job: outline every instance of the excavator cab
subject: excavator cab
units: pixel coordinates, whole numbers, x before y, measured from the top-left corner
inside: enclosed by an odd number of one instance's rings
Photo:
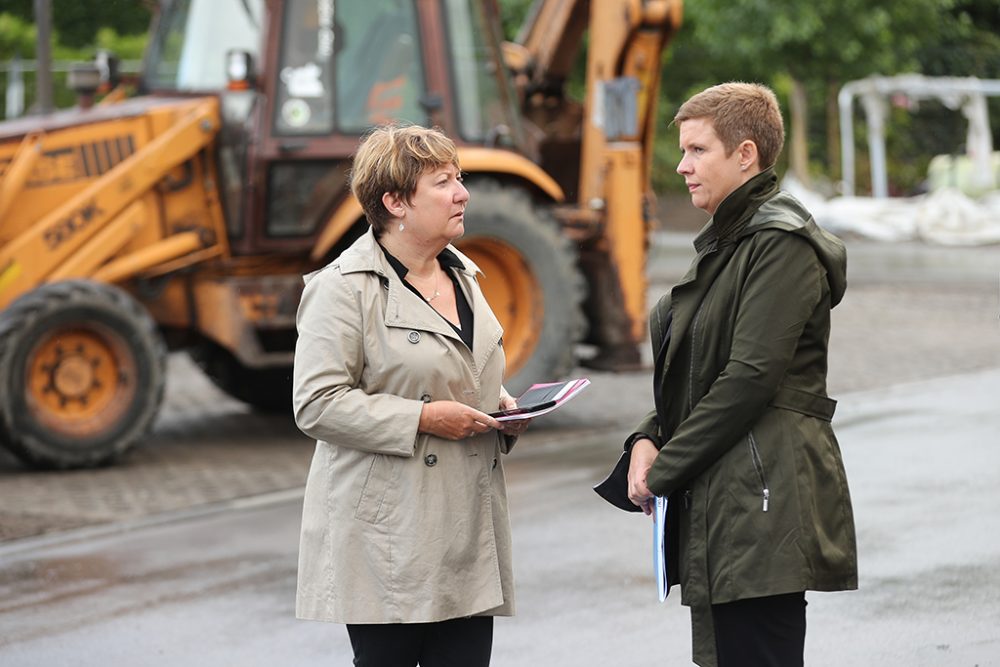
[[[218,94],[224,123],[220,136],[219,161],[230,242],[234,253],[310,251],[331,214],[346,196],[346,170],[361,135],[373,125],[392,121],[440,125],[461,143],[522,148],[518,113],[500,57],[499,40],[483,2],[476,0],[451,0],[439,3],[387,0],[336,3],[329,0],[172,0],[164,4],[145,62],[144,89],[157,94]],[[237,77],[227,76],[227,62],[251,62],[252,70]],[[440,93],[442,81],[448,81],[457,95],[448,98]]]
[[[572,348],[564,341],[580,337],[582,285],[572,249],[553,219],[534,204],[562,199],[561,187],[526,155],[533,153],[525,138],[516,94],[503,61],[496,4],[479,0],[377,0],[335,3],[331,0],[174,0],[164,6],[147,56],[144,88],[154,95],[211,94],[219,98],[222,125],[217,142],[217,163],[230,253],[228,282],[241,281],[237,296],[295,304],[301,287],[300,275],[330,260],[367,228],[360,209],[347,188],[350,159],[366,129],[378,123],[405,122],[441,126],[456,142],[474,201],[460,245],[484,271],[483,288],[506,329],[505,345],[511,389],[566,372],[572,363]],[[284,350],[286,364],[294,341],[294,322],[286,308],[282,318],[246,321],[249,334],[232,336],[208,317],[201,321],[209,334],[194,344],[196,360],[223,388],[260,408],[278,407],[269,396],[281,395],[288,378],[280,354]],[[253,279],[264,256],[270,265],[266,295]],[[242,312],[259,313],[258,307],[241,307]]]

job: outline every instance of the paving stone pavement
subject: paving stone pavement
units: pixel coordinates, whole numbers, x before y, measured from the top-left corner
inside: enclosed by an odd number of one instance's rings
[[[182,353],[170,357],[166,398],[152,435],[112,467],[82,471],[38,472],[24,469],[6,452],[0,449],[0,542],[209,505],[239,498],[300,487],[304,482],[314,444],[299,433],[289,417],[256,414],[216,389]],[[849,242],[849,253],[855,267],[846,299],[834,312],[830,360],[831,395],[1000,366],[1000,247],[959,249]],[[628,428],[647,409],[649,373],[597,373],[579,369],[593,380],[592,389],[530,430],[526,437],[540,442],[553,437],[572,437],[573,429]],[[691,235],[660,235],[654,244],[649,267],[651,303],[682,275],[688,261]]]
[[[114,465],[94,470],[72,471],[27,471],[5,452],[0,460],[0,541],[100,523],[131,519],[159,512],[168,512],[302,485],[314,443],[299,434],[290,418],[253,413],[248,407],[216,389],[184,354],[174,354],[169,358],[167,393],[152,435]]]

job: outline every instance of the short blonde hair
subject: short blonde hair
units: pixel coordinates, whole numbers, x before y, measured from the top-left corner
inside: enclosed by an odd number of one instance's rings
[[[416,190],[419,179],[426,171],[450,164],[460,170],[456,145],[438,127],[428,128],[416,125],[389,124],[377,126],[364,136],[354,158],[350,178],[351,190],[362,206],[368,221],[372,226],[376,236],[380,236],[388,226],[391,216],[381,200],[385,193],[395,194],[410,203]]]
[[[673,120],[678,125],[684,121],[699,118],[709,119],[728,156],[745,140],[752,140],[757,146],[761,167],[765,169],[774,165],[783,148],[784,140],[784,126],[779,104],[773,91],[765,85],[738,82],[729,82],[708,88],[692,97],[681,106]]]

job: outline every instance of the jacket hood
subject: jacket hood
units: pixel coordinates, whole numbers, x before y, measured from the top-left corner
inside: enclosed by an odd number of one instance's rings
[[[819,226],[806,208],[793,196],[779,189],[776,175],[772,166],[755,176],[725,199],[710,222],[695,241],[696,248],[715,240],[720,243],[735,242],[743,237],[765,229],[778,229],[799,235],[810,243],[826,271],[831,293],[831,306],[836,306],[843,298],[847,285],[846,250],[842,241]]]
[[[827,273],[827,279],[831,292],[831,308],[840,303],[846,291],[847,285],[847,263],[845,246],[841,240],[818,225],[811,214],[798,200],[788,193],[781,191],[762,205],[746,227],[745,233],[751,233],[763,229],[781,229],[799,235],[810,243]]]

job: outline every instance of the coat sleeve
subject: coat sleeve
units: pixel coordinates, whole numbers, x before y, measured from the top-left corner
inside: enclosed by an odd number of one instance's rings
[[[416,444],[419,421],[423,402],[388,394],[369,394],[359,387],[365,360],[362,306],[339,270],[332,266],[313,277],[304,289],[297,316],[298,337],[295,351],[293,377],[293,407],[296,424],[302,432],[318,440],[371,452],[412,457]]]
[[[643,418],[635,428],[633,434],[641,434],[649,438],[659,447],[660,439],[660,429],[658,416],[656,410],[652,410]]]
[[[665,496],[678,489],[712,465],[752,428],[771,401],[795,354],[803,330],[824,295],[825,273],[809,243],[788,232],[773,230],[760,232],[748,241],[754,244],[750,252],[749,265],[737,301],[732,343],[728,361],[709,389],[664,445],[650,471],[648,480],[650,491]]]
[[[502,454],[509,454],[512,449],[518,440],[518,436],[505,434],[501,434],[500,446]],[[514,398],[503,385],[501,385],[500,396],[501,401],[506,397]]]

